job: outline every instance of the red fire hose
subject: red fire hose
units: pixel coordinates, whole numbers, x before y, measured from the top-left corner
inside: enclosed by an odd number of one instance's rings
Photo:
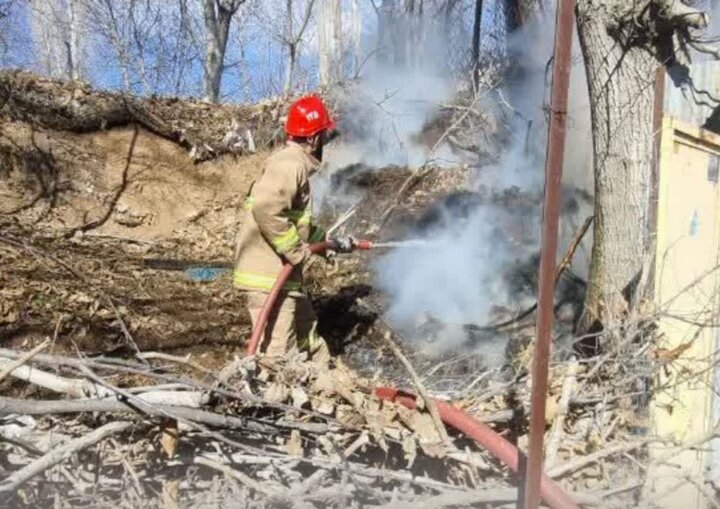
[[[520,463],[520,453],[517,448],[485,424],[472,417],[461,410],[443,401],[434,400],[441,418],[444,423],[463,433],[471,438],[514,472],[518,474]],[[541,498],[553,509],[578,509],[578,505],[573,500],[560,486],[544,474],[541,481]],[[393,388],[379,387],[374,390],[374,394],[380,399],[395,402],[413,410],[416,406],[416,396]]]
[[[520,451],[513,445],[485,424],[475,419],[461,410],[443,401],[435,400],[440,416],[444,423],[467,435],[475,441],[514,472],[518,473],[520,466]],[[271,310],[284,285],[294,269],[290,264],[286,264],[283,268],[269,294],[262,309],[247,348],[247,355],[255,354],[261,337],[265,329]],[[579,507],[561,487],[547,476],[543,475],[541,482],[541,498],[553,509],[579,509]],[[379,387],[374,390],[375,396],[380,399],[401,404],[413,410],[416,406],[416,396],[393,388]],[[310,250],[314,253],[319,253],[324,251],[329,247],[327,241],[310,245]],[[368,241],[360,241],[356,243],[356,249],[372,249],[372,243]]]
[[[267,323],[271,311],[288,278],[289,278],[293,270],[293,265],[286,263],[277,278],[262,308],[248,344],[246,351],[246,355],[252,355],[256,352]],[[309,246],[310,251],[315,254],[323,252],[328,249],[328,242],[319,242]],[[372,242],[362,240],[356,242],[355,249],[364,250],[372,249]]]

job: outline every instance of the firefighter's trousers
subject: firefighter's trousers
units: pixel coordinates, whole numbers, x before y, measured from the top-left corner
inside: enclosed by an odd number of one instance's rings
[[[329,350],[325,341],[317,332],[317,317],[308,296],[298,292],[289,293],[282,293],[278,298],[269,317],[259,348],[260,352],[272,357],[281,356],[296,347],[300,350],[307,351],[311,360],[326,364],[330,357]],[[256,291],[247,291],[247,303],[253,327],[255,327],[268,293]]]

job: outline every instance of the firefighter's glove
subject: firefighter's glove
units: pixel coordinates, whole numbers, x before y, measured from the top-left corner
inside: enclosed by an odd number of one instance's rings
[[[337,238],[331,237],[327,239],[328,245],[328,251],[334,252],[339,254],[350,253],[354,251],[357,244],[356,238],[350,236],[342,238]]]

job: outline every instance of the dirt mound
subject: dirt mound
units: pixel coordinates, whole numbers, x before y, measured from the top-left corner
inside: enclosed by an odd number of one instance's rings
[[[0,340],[13,345],[35,336],[54,335],[60,347],[77,348],[89,353],[128,349],[176,348],[191,345],[240,345],[250,326],[240,294],[234,291],[227,277],[204,283],[193,282],[181,271],[150,270],[143,260],[150,258],[194,259],[203,262],[230,261],[241,215],[241,204],[267,153],[241,156],[227,154],[198,164],[183,147],[136,125],[89,132],[46,129],[42,120],[30,116],[32,122],[17,120],[0,124],[0,229],[1,287]],[[59,82],[28,81],[28,87],[49,93]],[[92,93],[93,100],[102,101],[114,95]],[[178,109],[207,106],[178,103]],[[171,100],[156,100],[169,105]]]
[[[0,214],[12,215],[46,233],[69,235],[86,232],[95,235],[125,236],[148,241],[169,237],[178,229],[194,229],[196,241],[207,247],[207,235],[228,236],[219,243],[229,249],[237,219],[237,211],[250,183],[256,176],[266,154],[258,154],[245,157],[224,156],[213,161],[195,164],[183,149],[172,143],[141,129],[124,128],[85,134],[50,131],[38,132],[26,123],[14,122],[0,126],[0,153],[6,156],[0,170],[3,185],[0,189]],[[213,224],[225,224],[227,232],[210,232],[202,226],[208,222],[208,215]]]

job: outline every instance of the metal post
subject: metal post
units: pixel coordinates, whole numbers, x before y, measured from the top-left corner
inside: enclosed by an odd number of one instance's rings
[[[541,257],[539,270],[538,315],[532,373],[532,385],[530,437],[525,482],[524,509],[538,509],[540,501],[540,485],[543,463],[543,446],[545,427],[545,412],[550,344],[553,321],[554,277],[558,239],[558,228],[562,187],[561,187],[565,142],[573,32],[575,0],[557,0],[557,10],[550,117],[546,161]]]

